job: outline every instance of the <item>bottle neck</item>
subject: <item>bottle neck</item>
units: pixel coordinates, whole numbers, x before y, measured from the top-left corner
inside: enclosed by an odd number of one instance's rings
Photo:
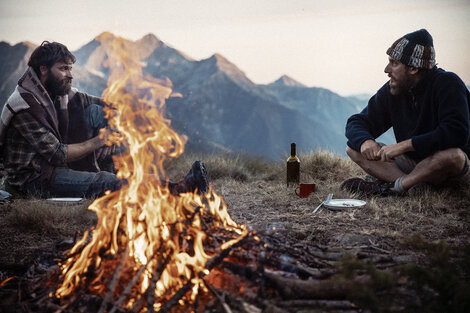
[[[293,143],[291,145],[291,157],[295,157],[296,155],[296,145],[297,144]]]

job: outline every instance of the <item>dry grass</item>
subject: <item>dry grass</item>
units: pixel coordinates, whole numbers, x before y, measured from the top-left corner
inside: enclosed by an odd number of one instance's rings
[[[194,160],[199,159],[204,161],[208,170],[209,179],[218,193],[222,195],[228,205],[229,211],[235,220],[254,229],[277,233],[288,240],[329,244],[350,244],[364,242],[372,242],[388,249],[396,248],[401,240],[414,234],[419,234],[429,241],[443,240],[454,245],[461,245],[467,241],[469,220],[470,194],[468,186],[454,186],[403,197],[372,197],[366,198],[339,190],[340,183],[350,177],[364,175],[361,169],[351,161],[326,151],[319,151],[299,156],[301,160],[301,182],[316,182],[317,191],[307,198],[300,198],[295,195],[294,188],[287,188],[285,182],[285,164],[283,160],[276,162],[256,157],[241,155],[212,155],[206,156],[186,155],[168,164],[168,176],[175,181],[184,177]],[[46,241],[74,235],[77,230],[83,230],[93,225],[96,219],[94,214],[86,210],[88,202],[80,205],[63,207],[51,204],[44,200],[31,199],[27,200],[17,200],[13,203],[0,205],[2,237],[9,238],[9,233],[25,235],[40,236]],[[335,212],[322,208],[315,214],[310,213],[330,192],[334,194],[334,198],[359,198],[367,201],[366,207],[340,212]]]
[[[216,190],[227,202],[230,214],[237,222],[246,224],[251,228],[277,234],[289,241],[298,242],[342,245],[367,244],[373,243],[387,250],[401,249],[400,244],[404,239],[417,234],[430,241],[445,241],[454,246],[465,245],[468,240],[469,228],[470,191],[468,185],[456,185],[403,197],[364,197],[339,190],[340,183],[345,179],[356,176],[363,177],[364,173],[356,164],[342,157],[326,151],[319,151],[299,156],[301,160],[301,182],[316,182],[317,191],[309,197],[303,199],[296,196],[293,188],[287,188],[285,182],[285,161],[271,162],[262,159],[242,156],[186,156],[176,161],[172,166],[172,173],[184,173],[194,159],[202,159],[206,163],[210,179]],[[330,192],[334,194],[334,198],[360,198],[367,202],[365,207],[339,212],[335,212],[322,208],[315,214],[310,213]],[[179,177],[174,174],[169,177]]]
[[[285,187],[285,160],[274,162],[259,158],[240,155],[215,155],[205,156],[189,155],[168,163],[168,176],[174,180],[183,178],[194,159],[202,159],[206,164],[210,181],[218,194],[222,195],[234,220],[258,231],[276,235],[290,244],[323,245],[342,247],[369,245],[395,253],[415,254],[421,262],[426,263],[426,254],[423,247],[432,247],[421,244],[419,248],[409,242],[417,241],[433,244],[442,243],[448,247],[451,256],[456,255],[468,245],[470,218],[470,185],[456,185],[403,197],[364,197],[339,190],[341,181],[354,176],[364,176],[363,171],[347,159],[324,151],[299,156],[301,160],[301,182],[316,182],[317,191],[307,198],[300,198],[295,195],[293,187]],[[72,238],[76,232],[92,227],[96,221],[96,216],[85,209],[90,202],[74,206],[64,206],[52,205],[42,199],[17,200],[11,204],[0,204],[0,280],[9,271],[21,270],[13,264],[28,264],[38,255],[53,254],[56,244],[65,238]],[[368,202],[364,207],[337,212],[322,208],[315,214],[311,212],[331,192],[335,198],[359,198]]]
[[[90,201],[79,205],[46,203],[42,200],[32,199],[34,200],[19,200],[12,210],[6,217],[6,222],[19,230],[24,231],[32,230],[40,234],[51,237],[58,236],[70,236],[72,232],[94,224],[96,220],[96,215],[86,209]]]
[[[238,181],[248,182],[254,179],[273,180],[280,174],[281,170],[277,165],[262,157],[258,157],[240,154],[231,155],[230,153],[225,155],[186,155],[174,161],[168,163],[166,167],[169,177],[173,180],[182,179],[190,168],[192,163],[196,160],[203,160],[208,170],[208,177],[211,182],[223,178],[229,178]]]
[[[30,264],[38,258],[52,258],[56,257],[56,246],[64,240],[72,238],[77,234],[95,225],[96,221],[96,216],[93,212],[86,210],[91,201],[86,201],[78,205],[63,205],[51,204],[45,200],[33,199],[18,199],[13,201],[15,202],[0,205],[0,247],[0,280],[10,273],[16,273],[24,271]]]

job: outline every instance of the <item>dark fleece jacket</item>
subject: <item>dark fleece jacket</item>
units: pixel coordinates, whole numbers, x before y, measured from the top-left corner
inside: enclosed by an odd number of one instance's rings
[[[391,95],[388,82],[370,99],[368,105],[361,112],[350,117],[346,125],[346,136],[348,140],[348,146],[358,152],[363,142],[369,139],[375,139],[392,127],[398,143],[411,138],[415,151],[406,153],[412,158],[418,161],[430,156],[437,151],[455,147],[460,148],[470,157],[470,94],[464,83],[456,74],[434,67],[413,87],[410,93],[396,96]]]

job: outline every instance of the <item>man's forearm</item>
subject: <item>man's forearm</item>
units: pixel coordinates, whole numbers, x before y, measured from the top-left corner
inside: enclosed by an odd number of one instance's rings
[[[389,147],[393,149],[395,155],[393,157],[400,155],[401,155],[407,152],[414,151],[414,148],[412,144],[412,140],[410,139],[408,139],[395,144],[388,146]]]
[[[97,149],[103,146],[104,144],[104,140],[99,138],[99,136],[90,139],[84,142],[75,144],[69,144],[67,148],[66,162],[69,162],[78,160],[88,155]]]
[[[384,146],[380,149],[378,153],[378,157],[383,161],[391,161],[396,157],[410,151],[414,151],[414,148],[412,144],[412,140],[408,139],[403,141],[399,143],[386,146]]]

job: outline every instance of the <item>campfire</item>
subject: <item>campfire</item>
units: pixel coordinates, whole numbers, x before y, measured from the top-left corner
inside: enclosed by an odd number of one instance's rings
[[[174,197],[160,178],[165,178],[164,163],[167,158],[176,158],[182,154],[185,140],[170,127],[170,121],[163,117],[165,101],[173,92],[168,83],[143,75],[138,56],[128,42],[119,38],[102,36],[101,42],[109,58],[108,63],[110,74],[107,88],[103,94],[105,101],[113,106],[106,111],[110,126],[115,132],[109,139],[107,144],[123,144],[126,152],[123,156],[115,157],[119,177],[127,181],[119,191],[110,192],[93,202],[89,208],[97,214],[99,220],[95,229],[86,232],[70,251],[67,259],[61,266],[62,273],[55,296],[66,302],[82,292],[87,292],[104,297],[100,312],[106,311],[109,303],[130,309],[140,305],[144,311],[158,310],[178,292],[180,296],[175,300],[181,305],[193,304],[201,292],[208,291],[203,279],[214,265],[214,252],[222,253],[248,235],[246,228],[236,223],[230,218],[223,200],[211,188],[207,194],[187,193]],[[205,243],[208,231],[218,231],[223,230],[226,234],[223,242]],[[206,252],[205,244],[210,249],[211,253]]]

